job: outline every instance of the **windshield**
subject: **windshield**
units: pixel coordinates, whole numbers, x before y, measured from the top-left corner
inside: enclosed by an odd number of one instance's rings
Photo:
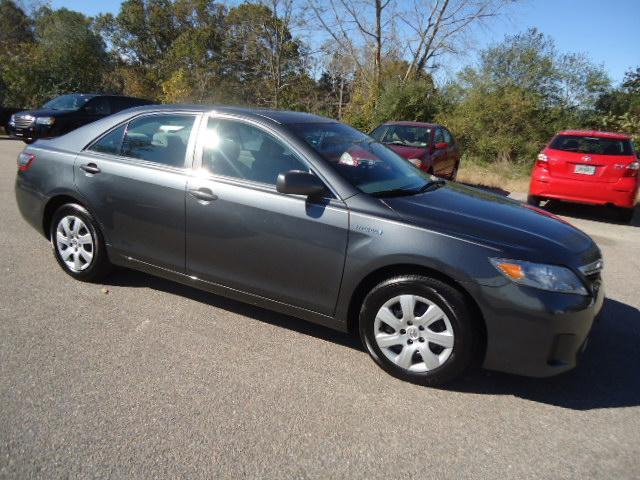
[[[355,187],[366,193],[379,196],[392,195],[409,195],[418,193],[434,182],[431,176],[415,167],[410,163],[374,139],[351,127],[338,123],[305,123],[288,125],[289,129],[299,138],[303,140],[320,155],[340,174]]]
[[[573,152],[585,154],[593,154],[627,156],[633,155],[632,150],[631,142],[626,139],[609,138],[599,137],[590,137],[570,135],[559,135],[552,140],[550,148],[557,150]]]
[[[93,96],[89,95],[77,94],[70,94],[57,97],[44,104],[42,108],[44,109],[61,110],[78,110],[88,102]]]
[[[431,128],[407,125],[383,125],[372,131],[371,136],[381,143],[420,148],[425,148],[428,146],[431,132]]]

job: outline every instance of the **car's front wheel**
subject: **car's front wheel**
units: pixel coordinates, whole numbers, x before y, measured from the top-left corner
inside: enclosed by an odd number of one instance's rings
[[[366,297],[360,312],[359,325],[362,341],[375,362],[389,373],[401,379],[424,385],[433,386],[443,385],[459,376],[471,365],[481,337],[476,323],[472,317],[473,311],[462,293],[445,282],[430,277],[415,275],[403,275],[385,281],[376,286]]]
[[[56,211],[51,221],[50,237],[56,260],[67,274],[79,280],[86,281],[98,281],[110,271],[111,265],[107,256],[104,242],[98,225],[86,209],[76,204],[65,204]]]

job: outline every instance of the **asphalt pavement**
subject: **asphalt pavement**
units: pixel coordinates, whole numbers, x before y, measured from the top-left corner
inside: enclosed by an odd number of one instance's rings
[[[471,372],[449,389],[427,389],[394,379],[373,364],[356,340],[344,334],[139,273],[117,270],[104,285],[81,283],[64,274],[54,260],[50,245],[20,218],[14,199],[15,158],[24,145],[0,138],[0,478],[401,478],[476,479],[576,478],[640,479],[640,213],[631,226],[616,224],[606,210],[562,205],[550,208],[593,236],[603,250],[608,298],[581,365],[571,373],[549,379],[532,379],[481,371]]]

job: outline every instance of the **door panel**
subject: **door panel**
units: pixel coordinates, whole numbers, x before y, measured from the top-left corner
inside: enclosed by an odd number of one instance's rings
[[[107,156],[90,152],[83,152],[76,159],[75,177],[77,188],[88,202],[104,230],[107,241],[122,254],[180,272],[184,272],[185,266],[184,258],[185,246],[184,236],[185,228],[184,202],[186,179],[185,173],[162,167]],[[101,171],[95,174],[86,172],[80,167],[90,164],[94,165]]]
[[[333,314],[341,281],[348,234],[348,212],[340,202],[327,200],[322,203],[312,203],[301,197],[280,194],[267,186],[262,187],[222,180],[208,180],[194,177],[189,180],[188,190],[208,189],[217,199],[207,202],[187,194],[187,270],[189,275],[327,315]]]

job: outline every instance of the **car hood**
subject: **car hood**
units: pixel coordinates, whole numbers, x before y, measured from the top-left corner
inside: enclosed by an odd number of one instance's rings
[[[427,149],[418,147],[403,146],[392,144],[384,144],[389,148],[401,156],[406,159],[418,158],[419,159],[423,158],[424,154],[425,154]]]
[[[74,110],[65,110],[43,109],[35,109],[29,110],[21,111],[15,114],[16,116],[31,115],[29,116],[39,117],[54,116],[59,117],[59,116],[74,112]]]
[[[496,194],[487,191],[469,187],[452,182],[446,182],[442,187],[417,195],[387,198],[383,200],[405,221],[424,228],[478,243],[501,251],[502,256],[538,262],[573,265],[577,267],[594,261],[601,256],[597,246],[589,236],[558,217]]]

